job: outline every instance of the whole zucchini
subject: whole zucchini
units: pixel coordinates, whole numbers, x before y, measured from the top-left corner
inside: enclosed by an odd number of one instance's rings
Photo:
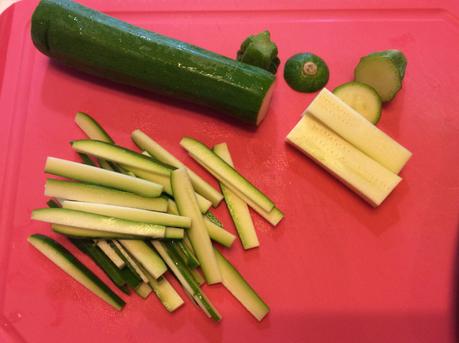
[[[132,25],[68,0],[42,0],[32,15],[32,39],[36,47],[46,55],[76,69],[117,82],[206,106],[226,113],[244,122],[256,125],[260,123],[267,111],[275,79],[271,73],[256,67],[242,63],[200,48]]]

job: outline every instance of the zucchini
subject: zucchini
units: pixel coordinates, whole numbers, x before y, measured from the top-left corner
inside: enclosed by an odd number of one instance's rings
[[[153,291],[149,284],[149,283],[141,282],[135,289],[136,294],[140,296],[141,298],[146,299]]]
[[[70,237],[75,238],[83,238],[106,239],[138,239],[138,236],[134,236],[129,234],[125,234],[109,232],[102,231],[98,230],[86,229],[78,227],[74,227],[66,225],[53,224],[52,228],[54,232]],[[184,239],[184,230],[180,228],[165,227],[164,239]]]
[[[231,186],[232,185],[226,184],[228,185],[224,186],[234,193],[241,199],[245,202],[258,214],[272,225],[275,226],[283,219],[284,215],[282,211],[279,208],[275,207],[268,212],[264,210],[250,199]]]
[[[96,295],[115,308],[120,311],[126,303],[117,295],[102,281],[89,269],[84,265],[64,247],[52,239],[44,235],[38,234],[34,234],[28,237],[28,242],[69,275]]]
[[[228,210],[234,223],[243,247],[245,249],[251,249],[259,246],[259,242],[251,216],[246,202],[245,202],[223,184],[222,182],[220,186],[222,190]],[[215,154],[224,160],[229,165],[234,168],[234,166],[228,147],[225,142],[214,146],[213,150]]]
[[[88,155],[83,153],[77,153],[82,161],[85,165],[93,166],[97,166],[96,165]],[[111,170],[110,168],[109,170]]]
[[[166,245],[169,251],[170,256],[173,256],[174,261],[176,265],[181,265],[185,270],[186,268],[187,275],[191,278],[193,283],[196,285],[200,286],[202,277],[201,276],[201,280],[198,275],[195,278],[196,273],[193,273],[194,268],[190,267],[181,252],[178,246],[175,242],[167,242]],[[173,250],[173,252],[170,251]]]
[[[78,112],[75,117],[75,122],[80,128],[90,139],[102,141],[108,143],[114,144],[114,140],[110,136],[103,128],[94,118],[87,114],[82,112]],[[130,174],[132,173],[126,171],[114,162],[104,160],[103,158],[97,158],[100,167],[104,169],[110,170],[129,175],[134,176]]]
[[[45,186],[45,195],[62,199],[91,202],[144,209],[164,212],[167,211],[168,204],[166,199],[162,198],[156,198],[144,197],[131,193],[108,188],[89,184],[72,182],[52,179],[47,179]]]
[[[215,254],[222,274],[223,284],[244,307],[259,321],[260,321],[268,314],[270,310],[268,306],[232,264],[215,248]]]
[[[185,234],[184,230],[181,228],[166,227],[166,230],[164,238],[167,239],[183,239]]]
[[[165,213],[145,210],[125,207],[94,203],[73,201],[66,201],[68,200],[62,202],[62,207],[64,208],[86,212],[102,215],[123,219],[140,222],[182,228],[189,228],[191,225],[191,219],[188,217],[181,216]]]
[[[237,60],[266,70],[274,74],[276,74],[280,61],[278,57],[278,50],[276,44],[271,40],[269,31],[265,31],[255,35],[251,35],[245,39],[237,53]]]
[[[293,89],[300,92],[314,92],[324,87],[327,83],[329,79],[329,70],[327,64],[318,56],[311,53],[300,53],[289,58],[286,63],[284,69],[284,78],[288,85]]]
[[[121,272],[119,267],[115,265],[99,247],[95,244],[93,240],[87,239],[75,239],[69,238],[70,242],[76,246],[80,251],[89,256],[112,281],[120,290],[126,294],[130,294],[126,281]]]
[[[367,121],[358,113],[331,92],[324,88],[315,98],[308,107],[306,111],[351,144],[387,169],[398,174],[403,167],[411,157],[411,152],[381,130]]]
[[[103,240],[96,240],[96,244],[105,255],[120,269],[125,267],[125,263],[117,253],[113,249],[107,241]]]
[[[110,161],[118,163],[122,165],[131,166],[143,170],[155,173],[161,175],[170,176],[171,168],[156,161],[149,157],[131,150],[112,144],[94,140],[76,140],[71,143],[73,149],[77,151],[98,157]]]
[[[163,305],[169,312],[173,312],[183,305],[184,301],[173,287],[168,281],[164,275],[158,279],[156,279],[147,273],[146,274],[147,278],[150,285],[158,298]]]
[[[226,230],[220,225],[215,224],[209,217],[209,212],[207,212],[206,215],[203,215],[203,219],[207,229],[210,239],[226,247],[231,247],[236,237],[231,233]],[[169,199],[169,212],[173,214],[178,214],[178,210],[176,204],[173,200]]]
[[[75,118],[75,122],[88,137],[93,140],[96,140],[114,144],[113,140],[110,136],[98,122],[88,114],[81,112],[77,112]]]
[[[197,268],[200,264],[197,258],[195,257],[194,253],[189,250],[182,241],[175,241],[171,242],[171,245],[175,246],[180,256],[188,267],[191,269]]]
[[[123,257],[133,273],[138,276],[141,280],[139,284],[143,282],[144,283],[148,283],[148,279],[145,272],[126,250],[122,244],[115,240],[113,240],[112,242],[114,249],[115,247],[122,257]]]
[[[52,157],[48,157],[46,162],[45,169],[47,173],[80,181],[87,183],[94,184],[132,193],[147,197],[157,197],[162,193],[163,187],[160,185],[152,182],[126,175],[92,166],[75,162]]]
[[[63,0],[42,0],[33,13],[31,33],[33,44],[44,54],[78,70],[114,81],[175,98],[192,102],[221,111],[243,122],[256,125],[260,123],[267,111],[275,78],[272,74],[262,69],[239,62],[206,50],[129,24],[71,1]]]
[[[132,139],[139,148],[145,151],[154,158],[161,162],[176,168],[186,167],[192,183],[193,187],[197,193],[201,195],[210,201],[215,208],[223,199],[223,195],[198,175],[188,168],[179,160],[150,137],[140,130],[136,130],[131,135]]]
[[[132,271],[130,265],[128,264],[126,265],[129,267],[121,269],[120,271],[126,281],[127,285],[131,288],[135,290],[143,283],[141,279],[136,273]]]
[[[361,58],[354,71],[354,77],[355,81],[366,84],[374,88],[384,103],[392,100],[401,88],[405,74],[407,62],[406,58],[402,52],[398,50],[384,50],[386,51],[377,52],[370,54]]]
[[[201,286],[205,283],[205,279],[204,278],[199,271],[198,268],[193,268],[195,269],[190,269],[190,272],[193,277],[193,278],[198,285]]]
[[[74,227],[66,225],[52,224],[51,226],[53,231],[60,234],[73,238],[78,239],[88,238],[99,239],[137,239],[138,237],[132,235],[117,233],[95,230],[89,229],[85,229],[78,227]]]
[[[212,246],[207,229],[199,209],[191,182],[188,176],[186,169],[182,167],[173,171],[171,177],[171,183],[178,210],[180,214],[191,218],[192,221],[190,229],[188,229],[187,234],[192,244],[195,253],[198,259],[207,282],[212,284],[221,282],[221,277],[216,263]]]
[[[164,191],[169,195],[172,196],[172,190],[170,182],[170,176],[166,176],[153,173],[149,172],[139,169],[131,167],[126,167],[126,169],[132,172],[139,178],[153,182],[161,185],[164,187]],[[206,213],[212,205],[210,201],[198,193],[195,193],[198,204],[200,209],[202,213]]]
[[[126,267],[122,269],[120,269],[120,271],[126,281],[127,285],[131,288],[135,290],[140,287],[140,286],[143,282],[139,275],[137,273],[134,268],[130,263],[128,259],[125,257],[125,253],[124,253],[117,247],[119,246],[122,248],[118,242],[114,240],[109,242],[112,247],[119,255],[124,261],[126,265]]]
[[[402,180],[399,176],[393,173],[359,150],[324,125],[309,114],[305,114],[302,118],[287,136],[287,141],[311,158],[363,198],[375,207],[381,204],[384,200],[398,184]],[[374,126],[362,118],[366,122],[370,125]]]
[[[365,118],[373,124],[377,124],[380,120],[382,109],[382,104],[381,99],[375,89],[368,85],[360,82],[352,81],[336,87],[333,91],[334,94],[359,113]]]
[[[207,315],[209,317],[216,321],[221,320],[221,316],[210,301],[202,291],[189,271],[184,264],[181,263],[177,255],[164,243],[156,240],[157,241],[151,241],[154,247],[174,274],[182,286],[185,290]]]
[[[162,260],[155,251],[150,248],[144,241],[136,240],[117,240],[124,248],[146,271],[156,279],[166,272],[167,268]]]
[[[127,234],[135,236],[157,238],[164,238],[165,232],[166,231],[164,226],[145,223],[142,223],[89,213],[61,208],[44,208],[40,209],[32,210],[32,219],[50,223],[84,228],[85,229]]]
[[[218,243],[228,248],[231,247],[234,242],[236,238],[236,236],[225,229],[223,227],[219,226],[212,221],[208,216],[204,216],[204,221],[208,231],[209,235],[209,236],[213,241]]]
[[[180,144],[196,161],[207,169],[211,170],[220,182],[231,185],[256,203],[267,212],[274,208],[274,203],[263,193],[223,160],[214,153],[206,146],[202,143],[190,137],[185,137],[181,140]]]
[[[47,201],[47,203],[48,207],[53,208],[59,208],[61,207],[59,203],[55,200],[53,199],[51,199]]]

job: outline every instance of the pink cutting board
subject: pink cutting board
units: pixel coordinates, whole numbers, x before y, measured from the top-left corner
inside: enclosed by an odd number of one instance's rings
[[[459,2],[447,1],[368,1],[365,5],[359,1],[186,1],[117,1],[87,0],[83,3],[134,24],[234,57],[240,43],[248,35],[268,28],[278,45],[282,62],[296,52],[311,51],[323,57],[330,67],[329,89],[352,79],[353,69],[360,56],[379,49],[398,48],[405,52],[409,62],[402,92],[385,108],[379,127],[412,151],[414,156],[402,172],[403,182],[379,209],[373,209],[304,156],[283,141],[313,96],[294,92],[284,83],[282,63],[269,116],[256,131],[223,120],[200,108],[174,102],[67,70],[52,62],[33,47],[30,37],[30,17],[37,1],[23,1],[0,16],[0,196],[0,342],[176,342],[454,342],[454,301],[459,203],[459,72]],[[145,130],[217,187],[217,183],[189,158],[177,143],[183,135],[191,135],[210,145],[226,141],[241,172],[272,197],[287,216],[275,230],[254,214],[261,247],[245,253],[238,242],[224,252],[271,307],[271,314],[260,324],[221,286],[203,287],[224,317],[219,325],[210,321],[186,299],[186,305],[174,314],[168,314],[152,294],[145,302],[135,295],[122,297],[129,303],[122,312],[116,312],[52,265],[25,241],[29,233],[50,233],[96,271],[95,267],[63,239],[51,233],[48,225],[30,221],[30,210],[45,206],[43,166],[47,155],[77,160],[67,142],[83,136],[72,120],[76,111],[85,111],[96,117],[120,144],[133,147],[128,134],[137,127]],[[215,211],[229,230],[234,231],[224,204]],[[103,280],[110,281],[97,270]]]

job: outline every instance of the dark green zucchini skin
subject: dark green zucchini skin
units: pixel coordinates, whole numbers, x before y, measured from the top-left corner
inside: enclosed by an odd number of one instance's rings
[[[257,124],[259,111],[269,89],[273,85],[275,78],[272,74],[262,69],[239,62],[206,50],[132,25],[68,0],[42,0],[33,13],[31,32],[33,43],[44,54],[67,65],[84,72],[120,83],[179,99],[195,103],[224,112],[246,123]]]

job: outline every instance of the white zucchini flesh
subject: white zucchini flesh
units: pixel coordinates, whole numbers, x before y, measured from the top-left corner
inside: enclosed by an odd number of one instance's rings
[[[157,279],[167,271],[167,268],[163,261],[154,250],[149,247],[144,241],[138,240],[118,240],[128,253],[151,275],[156,279]]]
[[[214,253],[208,232],[197,203],[193,188],[187,172],[185,168],[180,168],[173,171],[171,177],[171,182],[175,200],[179,213],[192,219],[191,227],[188,229],[187,234],[192,244],[195,254],[199,261],[207,283],[212,284],[221,282],[221,276],[215,258]]]
[[[338,97],[325,88],[314,98],[314,99],[305,111],[313,116],[338,135],[368,156],[392,172],[398,174],[410,158],[412,153],[381,130],[364,118],[356,111]]]
[[[143,209],[164,212],[166,212],[168,204],[166,199],[160,197],[156,198],[145,197],[135,194],[104,187],[83,183],[66,181],[62,180],[48,179],[45,185],[45,195],[50,197],[71,200],[107,204]]]
[[[259,241],[247,203],[245,202],[223,184],[222,182],[220,186],[222,190],[226,204],[244,249],[251,249],[259,246]],[[222,143],[214,146],[213,151],[214,149],[215,154],[221,158],[232,167],[234,168],[234,166],[230,152],[226,143]]]
[[[359,82],[354,81],[352,82],[348,82],[337,87],[333,91],[333,93],[369,121],[373,124],[377,124],[381,116],[382,108],[382,102],[377,92],[370,86]]]
[[[186,166],[178,159],[150,137],[140,130],[135,130],[131,136],[134,142],[142,149],[159,161],[174,167],[176,168],[185,167],[187,170],[195,191],[211,202],[214,207],[218,206],[224,196],[203,179]]]
[[[141,298],[146,299],[153,291],[149,284],[144,282],[143,282],[139,284],[135,289],[136,294],[140,296]]]
[[[48,157],[45,166],[45,172],[55,175],[92,184],[116,189],[136,194],[147,197],[158,197],[162,192],[163,188],[164,187],[156,183],[100,168],[62,159],[52,157]]]
[[[153,290],[156,295],[160,301],[167,310],[169,312],[173,312],[179,308],[184,304],[183,300],[174,288],[169,282],[165,276],[158,279],[156,279],[147,273],[146,275],[149,281],[149,283]]]
[[[363,153],[322,124],[309,114],[303,116],[297,124],[287,136],[287,141],[311,158],[367,201],[373,206],[379,206],[399,183],[401,178],[378,163]]]

